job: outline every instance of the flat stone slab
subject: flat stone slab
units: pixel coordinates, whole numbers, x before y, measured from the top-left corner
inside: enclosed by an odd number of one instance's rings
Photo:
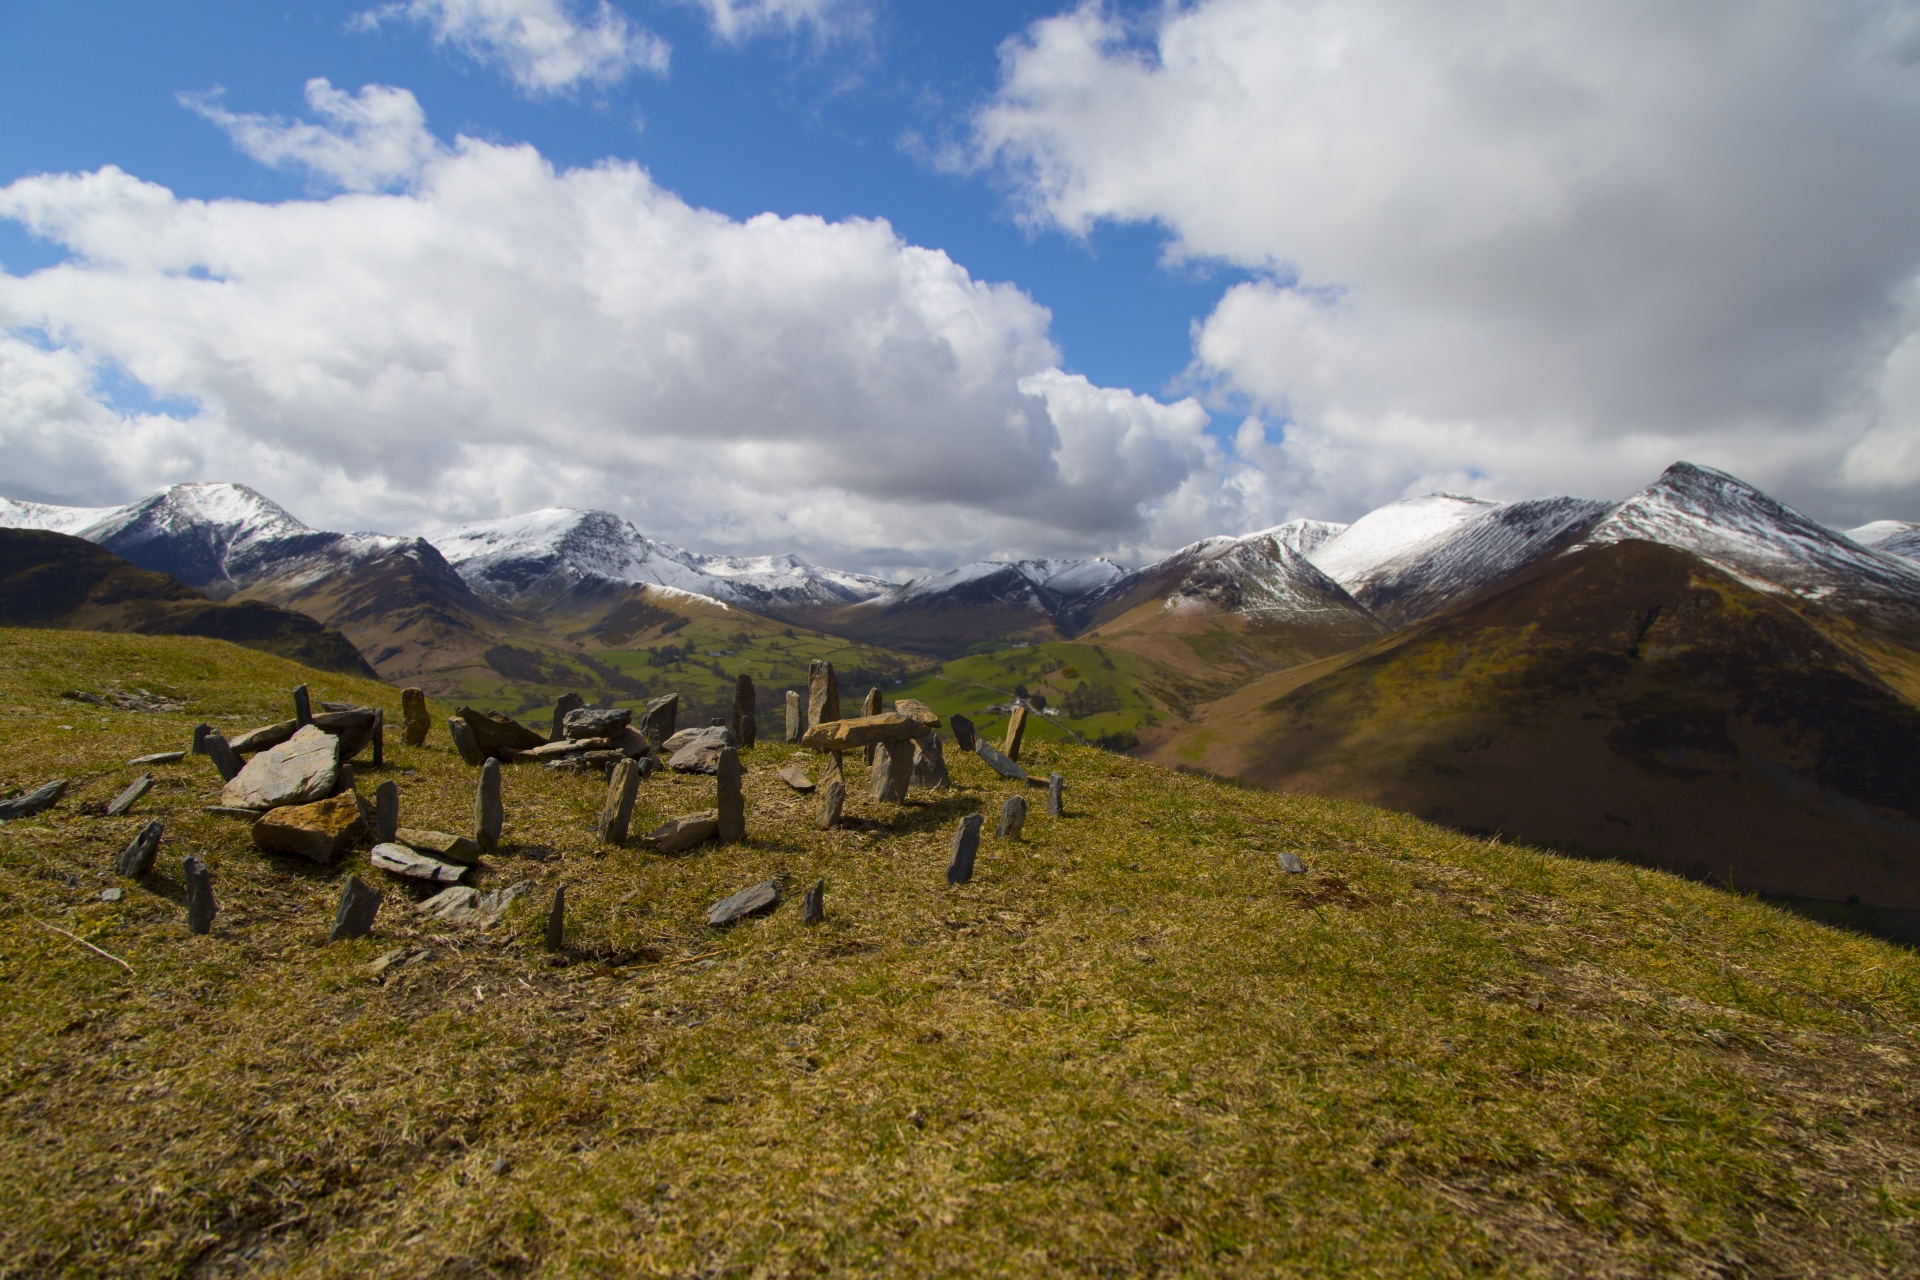
[[[357,799],[350,791],[331,798],[308,804],[275,808],[261,817],[252,828],[252,840],[261,850],[301,856],[322,865],[330,863],[367,832]]]
[[[585,738],[581,739],[564,739],[526,750],[512,753],[511,759],[515,761],[546,761],[584,753],[590,751],[600,751],[610,749],[611,741],[605,738]]]
[[[563,737],[572,740],[603,738],[631,724],[633,713],[631,709],[619,708],[580,708],[568,712],[563,721]]]
[[[815,791],[816,785],[802,770],[795,766],[789,765],[781,768],[778,772],[779,778],[795,791],[805,795]]]
[[[394,834],[394,842],[442,861],[473,865],[478,862],[482,851],[477,841],[469,837],[439,831],[406,827],[398,827]]]
[[[976,739],[975,753],[1003,778],[1024,782],[1029,780],[1029,775],[1017,764],[1001,751],[982,739]]]
[[[747,887],[713,905],[706,914],[710,926],[724,927],[748,916],[770,912],[777,907],[781,899],[780,883],[776,878]]]
[[[828,721],[814,725],[801,736],[800,746],[819,752],[846,752],[884,743],[907,741],[924,736],[933,727],[907,715],[894,712],[876,715]]]
[[[223,806],[264,809],[311,803],[330,796],[338,784],[340,739],[310,724],[284,743],[253,757],[223,789],[220,802]]]
[[[393,842],[374,845],[370,855],[372,865],[393,874],[412,879],[438,883],[457,883],[468,871],[469,867],[438,860],[417,852],[405,845]]]
[[[267,810],[241,806],[217,805],[202,806],[202,811],[211,815],[256,820],[264,814]]]
[[[738,746],[739,742],[730,729],[724,726],[692,727],[678,731],[667,738],[661,745],[661,750],[669,754],[675,753],[694,743],[709,739],[715,740],[722,746]]]
[[[470,925],[485,929],[499,922],[513,901],[531,886],[531,881],[521,881],[486,894],[467,886],[453,886],[428,899],[419,906],[419,911],[430,919],[452,924]]]
[[[59,779],[48,783],[27,794],[7,800],[0,800],[0,819],[14,819],[36,815],[51,807],[63,794],[69,783],[67,779]]]
[[[647,834],[641,842],[644,846],[662,854],[682,853],[718,835],[719,823],[717,809],[703,812],[671,819]]]
[[[188,753],[184,751],[169,751],[145,755],[131,759],[127,763],[132,766],[145,766],[180,763],[184,761]]]
[[[110,817],[121,816],[130,810],[154,785],[153,775],[149,772],[136,780],[106,806],[105,814]]]
[[[292,738],[301,726],[295,719],[257,728],[229,742],[229,749],[238,754],[255,754],[278,746]]]

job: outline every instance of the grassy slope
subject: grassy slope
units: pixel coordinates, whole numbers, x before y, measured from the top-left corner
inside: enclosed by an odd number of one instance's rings
[[[988,736],[996,740],[1003,734],[1007,717],[983,709],[1006,703],[1023,684],[1031,694],[1046,695],[1051,708],[1063,708],[1062,719],[1031,715],[1028,722],[1028,738],[1093,739],[1106,735],[1136,734],[1161,722],[1165,706],[1150,694],[1161,672],[1125,651],[1094,643],[1059,641],[948,660],[931,669],[915,673],[899,686],[884,688],[882,696],[918,698],[945,717],[958,712],[967,716]],[[1066,696],[1083,682],[1106,686],[1120,705],[1115,709],[1077,718],[1064,716]],[[855,689],[854,696],[864,696],[865,689]]]
[[[1911,1274],[1920,1263],[1914,1063],[1920,1056],[1920,956],[1658,873],[1483,843],[1363,806],[1237,789],[1087,749],[1037,742],[1036,764],[1068,775],[1069,818],[1031,817],[1023,843],[985,842],[975,883],[950,890],[940,877],[953,821],[1008,792],[972,759],[956,760],[957,792],[893,808],[854,795],[852,828],[822,834],[771,776],[784,748],[749,754],[749,842],[672,859],[592,846],[597,784],[543,770],[507,770],[507,843],[481,884],[536,883],[502,939],[422,928],[394,889],[369,940],[322,945],[338,885],[366,854],[322,872],[255,854],[241,826],[198,813],[217,785],[204,760],[179,766],[125,819],[85,813],[127,781],[126,756],[183,743],[197,718],[235,727],[283,715],[290,684],[398,708],[393,692],[210,642],[62,633],[0,632],[1,788],[72,774],[78,790],[48,816],[0,826],[0,1144],[0,1274],[821,1274]],[[389,752],[405,818],[459,828],[474,782],[437,733],[427,747]],[[804,929],[793,906],[724,934],[704,927],[701,910],[726,892],[776,872],[829,879],[827,925]],[[112,906],[98,900],[116,849],[151,815],[170,823],[159,875]],[[117,682],[184,694],[187,715],[78,714],[58,693]],[[189,849],[209,862],[222,911],[212,937],[184,931],[177,868]],[[710,803],[708,779],[649,781],[636,825]],[[574,963],[552,964],[535,948],[540,906],[566,883]],[[401,943],[431,947],[435,958],[377,986],[364,965]],[[127,960],[134,976],[35,922],[55,924]],[[1275,869],[1281,848],[1306,857],[1304,877]]]

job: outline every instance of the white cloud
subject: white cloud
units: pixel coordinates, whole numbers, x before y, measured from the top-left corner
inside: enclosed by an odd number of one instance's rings
[[[606,507],[630,515],[652,534],[709,550],[792,550],[851,567],[904,566],[979,555],[1151,550],[1250,522],[1197,403],[1166,404],[1059,373],[1046,310],[1017,288],[980,282],[941,252],[904,243],[886,222],[764,215],[741,222],[688,205],[626,162],[558,172],[531,148],[463,140],[430,152],[405,191],[273,204],[190,200],[117,170],[28,177],[0,189],[0,214],[68,251],[68,261],[24,276],[0,275],[0,408],[0,473],[21,490],[83,502],[119,501],[174,479],[234,479],[253,484],[313,523],[400,532],[553,504]],[[197,412],[129,416],[112,410],[97,388],[109,369]]]
[[[1079,234],[1103,221],[1159,223],[1174,256],[1228,260],[1257,276],[1229,290],[1197,332],[1193,377],[1222,393],[1244,396],[1284,427],[1284,441],[1247,445],[1267,462],[1270,501],[1340,514],[1453,477],[1483,491],[1620,493],[1678,455],[1721,464],[1841,518],[1892,503],[1920,515],[1920,326],[1904,299],[1920,265],[1920,25],[1910,4],[1816,0],[1434,5],[1417,0],[1195,0],[1130,23],[1097,3],[1037,24],[1003,49],[1003,83],[974,119],[975,157],[1014,176],[1027,217]]]
[[[245,155],[273,168],[301,167],[343,190],[366,191],[386,189],[409,182],[440,148],[426,125],[424,112],[410,90],[369,84],[354,95],[335,89],[326,78],[314,78],[305,85],[306,102],[322,123],[290,122],[275,117],[227,112],[216,94],[180,94],[181,103],[224,129]]]
[[[714,34],[725,43],[738,44],[749,38],[777,31],[792,36],[808,32],[818,43],[861,34],[871,29],[873,14],[868,0],[683,0],[706,11]]]
[[[584,84],[604,86],[618,82],[635,69],[664,75],[671,59],[669,45],[603,0],[589,11],[577,13],[571,0],[401,0],[360,13],[354,22],[367,30],[393,20],[406,20],[429,28],[436,43],[456,48],[477,62],[503,70],[519,90],[534,97],[569,93]]]

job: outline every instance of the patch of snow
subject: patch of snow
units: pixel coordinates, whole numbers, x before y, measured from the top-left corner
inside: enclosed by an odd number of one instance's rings
[[[1307,554],[1314,564],[1352,594],[1359,596],[1364,585],[1393,566],[1442,540],[1496,505],[1486,500],[1449,494],[1435,494],[1396,502],[1370,512]]]
[[[116,507],[91,508],[85,507],[70,507],[0,498],[0,528],[22,528],[76,535],[83,529],[121,510]]]
[[[1847,536],[1864,546],[1911,560],[1920,560],[1920,524],[1895,520],[1882,520],[1845,531]]]

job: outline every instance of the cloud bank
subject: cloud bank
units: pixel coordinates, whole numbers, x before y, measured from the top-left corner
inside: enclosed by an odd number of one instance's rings
[[[903,242],[885,221],[762,216],[740,221],[688,205],[630,163],[558,171],[532,148],[474,141],[394,147],[395,132],[361,122],[416,120],[411,94],[374,85],[351,97],[317,82],[315,123],[216,116],[253,155],[303,165],[348,187],[398,186],[280,204],[190,200],[116,169],[23,178],[0,190],[0,213],[67,251],[67,261],[23,276],[0,275],[0,469],[23,495],[100,504],[179,479],[241,479],[324,526],[405,531],[554,504],[616,509],[655,535],[707,550],[794,550],[849,567],[901,568],[976,555],[1157,549],[1245,521],[1241,491],[1221,483],[1232,469],[1194,400],[1169,404],[1060,373],[1047,311],[1014,286],[979,282],[943,253]],[[123,413],[102,389],[132,383],[153,402]]]
[[[1034,25],[1003,49],[1003,83],[973,119],[974,160],[1010,177],[1025,217],[1078,235],[1104,221],[1160,224],[1171,257],[1224,260],[1258,274],[1227,291],[1197,330],[1192,377],[1225,398],[1250,402],[1285,438],[1244,437],[1279,502],[1343,514],[1406,491],[1452,485],[1517,495],[1558,490],[1618,495],[1679,455],[1730,467],[1840,518],[1890,507],[1920,515],[1920,70],[1920,14],[1909,4],[1812,0],[1429,5],[1418,0],[1196,0],[1131,21],[1094,2]]]

